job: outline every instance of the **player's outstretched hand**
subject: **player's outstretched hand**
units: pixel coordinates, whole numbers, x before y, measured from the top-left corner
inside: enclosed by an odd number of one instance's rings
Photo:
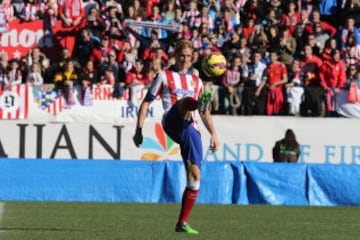
[[[142,130],[141,128],[137,128],[134,137],[133,135],[133,140],[136,146],[138,147],[142,144],[143,140]]]
[[[217,137],[215,134],[211,136],[210,141],[210,150],[213,152],[217,151],[219,146],[219,142]]]

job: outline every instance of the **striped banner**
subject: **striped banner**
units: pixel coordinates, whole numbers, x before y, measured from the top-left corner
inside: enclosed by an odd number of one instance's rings
[[[181,26],[177,24],[170,25],[168,24],[155,23],[147,21],[138,21],[127,19],[123,22],[128,25],[130,26],[139,27],[151,28],[156,29],[162,29],[175,32],[180,32],[180,30]]]
[[[2,86],[0,88],[0,119],[9,119],[7,120],[16,119],[27,119],[28,116],[29,100],[28,92],[29,94],[29,88],[27,84],[23,84],[19,85],[13,86],[4,90]]]

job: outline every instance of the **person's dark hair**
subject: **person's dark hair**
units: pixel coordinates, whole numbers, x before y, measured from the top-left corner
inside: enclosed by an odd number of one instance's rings
[[[285,133],[284,141],[284,145],[288,148],[293,149],[295,149],[299,147],[299,144],[296,139],[296,136],[293,130],[291,129],[287,129]]]

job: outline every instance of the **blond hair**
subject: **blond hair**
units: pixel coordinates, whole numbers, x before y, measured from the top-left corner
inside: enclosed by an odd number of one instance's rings
[[[184,49],[189,49],[193,50],[193,46],[191,41],[185,39],[181,39],[176,42],[175,50],[175,54],[181,53],[180,52]]]

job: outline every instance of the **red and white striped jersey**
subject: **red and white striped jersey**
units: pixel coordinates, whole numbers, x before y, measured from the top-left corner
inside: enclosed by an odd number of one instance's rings
[[[158,94],[161,98],[164,109],[166,113],[179,99],[190,96],[197,99],[203,90],[203,84],[201,80],[198,76],[191,72],[185,74],[181,74],[176,71],[171,66],[171,68],[161,72],[153,82],[149,90],[150,97],[154,99]]]

